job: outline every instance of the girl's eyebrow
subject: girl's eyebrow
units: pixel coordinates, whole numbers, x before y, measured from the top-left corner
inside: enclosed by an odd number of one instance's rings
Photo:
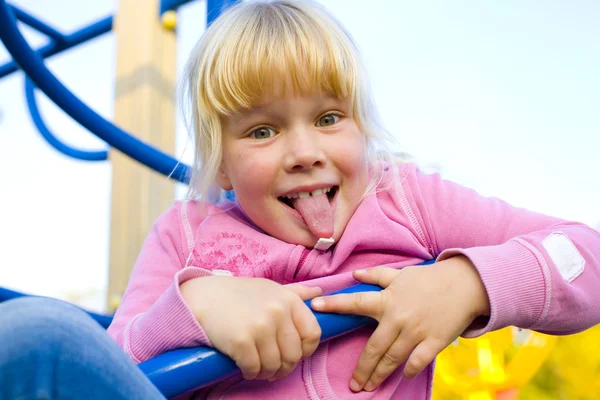
[[[271,117],[278,112],[278,109],[272,110],[277,100],[275,100],[267,103],[255,105],[247,109],[244,109],[232,115],[231,118],[233,123],[238,124],[243,122],[247,119],[256,115]],[[335,104],[338,105],[343,103],[343,101],[332,95],[324,95],[314,102],[314,108],[315,110]]]
[[[251,108],[242,110],[241,112],[237,112],[231,116],[232,122],[238,124],[243,122],[247,119],[257,114],[261,114],[265,115],[270,113],[265,111],[265,109],[268,108],[268,105],[261,105],[259,106],[252,106]]]

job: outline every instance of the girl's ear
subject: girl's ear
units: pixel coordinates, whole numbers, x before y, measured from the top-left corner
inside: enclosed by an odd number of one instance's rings
[[[226,191],[232,190],[233,188],[225,170],[223,165],[222,163],[217,172],[216,181],[216,182],[221,188],[222,189]]]

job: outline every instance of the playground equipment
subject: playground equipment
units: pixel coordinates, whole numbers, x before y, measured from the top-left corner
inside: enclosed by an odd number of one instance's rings
[[[98,115],[75,96],[44,66],[43,59],[69,49],[110,31],[113,27],[113,17],[107,17],[69,35],[65,35],[21,10],[0,0],[0,38],[14,60],[0,66],[0,79],[20,69],[26,73],[25,91],[33,122],[47,142],[65,155],[87,161],[102,161],[108,158],[107,150],[81,151],[59,141],[45,124],[38,110],[34,92],[36,86],[70,116],[109,145],[144,165],[175,180],[186,183],[189,177],[189,168],[167,154],[131,135]],[[570,337],[562,348],[558,343],[557,353],[550,354],[558,339],[532,332],[509,328],[486,335],[479,339],[460,339],[437,358],[435,399],[466,398],[473,400],[493,400],[498,392],[520,387],[527,383],[548,357],[552,362],[569,366],[560,371],[552,371],[552,377],[565,380],[569,398],[597,398],[600,391],[596,370],[598,363],[597,351],[587,353],[585,343],[598,342],[598,330],[592,330],[582,334],[583,340]],[[236,368],[230,359],[210,348],[174,350],[142,363],[140,367],[167,397],[173,397],[208,384],[233,373]],[[374,321],[365,317],[317,314],[325,340]],[[15,25],[17,19],[49,37],[51,43],[35,51],[31,49]],[[173,30],[176,26],[175,9],[190,0],[161,1],[158,15],[165,29]],[[207,0],[207,24],[216,18],[223,7],[233,4],[237,0]],[[0,288],[0,301],[24,295]],[[357,285],[344,292],[376,290],[381,288],[368,285]],[[110,316],[91,314],[102,326],[110,324]],[[569,357],[582,359],[587,374],[581,374],[582,367],[569,362]],[[534,398],[542,398],[539,391]]]
[[[234,362],[228,357],[213,349],[205,347],[172,350],[142,363],[138,366],[168,399],[201,388],[230,375],[238,370]],[[376,322],[368,317],[348,315],[329,314],[314,312],[322,331],[322,341],[325,341],[363,326]],[[347,293],[373,291],[380,291],[381,287],[367,284],[359,284],[335,293]],[[24,294],[0,288],[0,302],[24,296]],[[96,321],[106,328],[110,323],[112,317],[88,312]]]

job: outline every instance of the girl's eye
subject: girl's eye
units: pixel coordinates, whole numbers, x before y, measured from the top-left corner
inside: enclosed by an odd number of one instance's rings
[[[253,139],[268,139],[274,136],[275,135],[275,131],[271,128],[265,127],[260,127],[251,132],[250,135]]]
[[[336,114],[327,114],[323,116],[317,121],[316,125],[321,127],[334,125],[335,124],[340,120],[340,116]]]

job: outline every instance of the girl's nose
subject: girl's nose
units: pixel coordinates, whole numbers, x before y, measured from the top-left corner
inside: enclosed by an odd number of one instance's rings
[[[313,132],[309,129],[291,131],[287,132],[287,143],[286,156],[284,160],[284,167],[287,172],[298,172],[317,167],[321,167],[325,165],[326,158],[320,143],[318,136],[318,132]]]

